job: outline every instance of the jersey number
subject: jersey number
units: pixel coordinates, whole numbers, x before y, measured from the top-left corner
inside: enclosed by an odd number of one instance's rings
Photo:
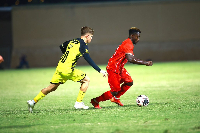
[[[66,53],[62,55],[61,59],[60,59],[63,64],[66,60],[69,53],[69,51],[66,51]]]
[[[66,51],[65,54],[62,55],[61,59],[60,59],[63,64],[66,60],[69,53],[69,51]],[[68,49],[69,49],[73,47],[74,46],[70,43],[78,44],[80,42],[78,41],[74,39],[75,40],[73,40],[69,43],[68,44],[67,50]]]

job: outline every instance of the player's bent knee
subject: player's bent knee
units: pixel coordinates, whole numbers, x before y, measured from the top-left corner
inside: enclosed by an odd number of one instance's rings
[[[110,91],[113,96],[115,96],[119,93],[116,91],[112,91],[114,92]]]
[[[131,82],[125,83],[126,85],[131,86],[133,85],[133,81]]]
[[[90,78],[86,76],[87,78],[87,82],[90,82]]]
[[[86,77],[81,81],[83,83],[88,82],[89,83],[90,82],[90,78],[88,76],[84,76]]]

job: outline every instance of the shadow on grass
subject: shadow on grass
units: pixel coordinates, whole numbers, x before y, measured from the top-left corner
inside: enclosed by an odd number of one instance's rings
[[[41,114],[46,113],[48,112],[49,114],[64,113],[70,113],[76,111],[82,111],[85,109],[76,109],[72,107],[68,107],[70,108],[62,108],[42,109],[36,108],[38,109],[34,109],[33,114]],[[126,109],[124,110],[131,108],[137,108],[139,107],[135,104],[126,104],[123,106],[118,106],[118,105],[114,103],[110,105],[105,104],[101,103],[100,105],[101,109]],[[29,110],[19,110],[21,109],[17,110],[16,109],[14,110],[6,110],[1,112],[1,115],[7,116],[8,115],[14,115],[18,114],[19,116],[19,114],[23,115],[28,114],[32,114],[27,111]],[[151,103],[147,106],[167,105],[171,104],[169,103]],[[89,109],[86,110],[97,110],[96,108],[92,107],[89,108]],[[22,116],[25,118],[28,116]]]
[[[130,104],[122,106],[119,106],[113,103],[113,105],[107,106],[105,104],[105,106],[102,104],[99,106],[103,109],[115,109],[122,108],[126,109],[133,108],[138,108],[139,106],[135,104]],[[163,105],[167,105],[170,103],[151,103],[147,106],[154,106]],[[90,108],[88,109],[91,110],[96,109],[92,107]]]
[[[128,105],[120,106],[115,104],[111,106],[101,107],[104,108],[114,109],[119,108],[124,108],[137,107],[137,105]]]
[[[105,106],[107,105],[103,106],[103,105],[104,104],[100,105],[101,109],[113,109],[124,108],[128,108],[137,107],[137,105],[129,105],[119,106],[115,104],[114,104],[111,106]],[[96,110],[96,108],[92,107],[91,107],[87,110]]]
[[[42,109],[36,108],[38,109],[34,109],[33,114],[44,114],[48,113],[50,114],[69,113],[77,111],[84,111],[84,109],[77,109],[70,107],[68,108],[56,108]],[[130,104],[122,106],[118,106],[118,105],[114,103],[110,105],[105,104],[101,103],[100,106],[102,107],[101,109],[105,110],[109,109],[107,110],[114,109],[126,109],[124,110],[131,108],[135,108],[139,107],[135,104]],[[22,115],[22,117],[27,118],[26,114],[32,114],[27,110],[18,110],[14,109],[16,110],[8,110],[2,111],[1,115],[7,116],[10,115],[14,115],[19,114],[17,115]],[[152,103],[149,105],[147,106],[154,106],[160,104],[164,104],[162,103]],[[97,110],[96,108],[92,107],[89,108],[89,109],[86,110]],[[21,116],[17,116],[15,117],[19,117]]]
[[[29,128],[33,126],[37,126],[35,125],[12,125],[10,126],[0,126],[0,130],[3,129],[17,128]]]
[[[98,110],[100,109],[93,108],[95,107],[90,107],[90,108],[86,110],[82,109],[69,108],[63,109],[49,109],[51,110],[47,109],[35,109],[33,113],[34,114],[41,114],[45,112],[45,113],[47,112],[51,114],[60,113],[68,113],[77,111],[81,111],[94,110]],[[103,109],[103,110],[106,109],[119,109],[119,108],[123,109],[137,107],[137,105],[129,105],[119,106],[115,104],[111,105],[113,106],[108,106],[104,105],[106,106],[101,106],[102,108],[100,110]],[[28,112],[27,110],[23,110],[25,114],[25,112],[29,113]]]

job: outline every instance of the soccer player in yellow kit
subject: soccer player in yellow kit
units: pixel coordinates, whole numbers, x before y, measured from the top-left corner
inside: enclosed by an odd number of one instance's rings
[[[86,26],[81,28],[81,38],[78,38],[67,41],[60,45],[60,48],[63,54],[60,59],[57,67],[49,86],[41,90],[37,96],[32,100],[27,101],[29,112],[33,113],[33,109],[36,103],[43,98],[48,94],[53,91],[55,91],[60,84],[64,84],[67,80],[71,80],[75,82],[80,82],[81,84],[80,91],[79,91],[77,99],[74,106],[77,109],[88,109],[89,107],[85,105],[82,101],[89,85],[90,80],[88,76],[83,72],[82,71],[75,68],[77,62],[80,57],[83,56],[86,61],[97,71],[100,73],[102,73],[103,77],[107,77],[107,72],[99,68],[90,57],[88,50],[88,46],[87,43],[90,43],[92,39],[94,32],[95,31],[91,28]]]

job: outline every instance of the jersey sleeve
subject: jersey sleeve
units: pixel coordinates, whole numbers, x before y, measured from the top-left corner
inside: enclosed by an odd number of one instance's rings
[[[80,47],[79,50],[82,55],[86,54],[84,53],[89,53],[87,44],[81,39],[79,38],[77,39],[80,43]]]
[[[91,58],[89,54],[87,53],[83,55],[84,59],[97,71],[100,72],[101,70],[94,62]]]
[[[85,44],[80,44],[80,49],[79,49],[82,55],[86,54],[84,53],[89,53],[88,48],[89,47]]]
[[[100,72],[101,70],[95,63],[91,58],[89,54],[88,47],[87,45],[84,41],[80,40],[80,49],[79,49],[84,58],[96,71]]]
[[[124,50],[125,54],[130,54],[134,55],[133,51],[134,47],[133,44],[129,43],[126,43],[123,47],[123,52]]]

